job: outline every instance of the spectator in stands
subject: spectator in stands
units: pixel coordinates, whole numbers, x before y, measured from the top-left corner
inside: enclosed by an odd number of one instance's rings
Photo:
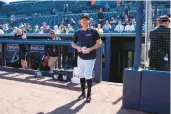
[[[99,24],[103,24],[104,16],[102,9],[101,7],[99,10],[98,16],[97,14],[98,22]]]
[[[45,22],[43,22],[43,29],[46,29],[47,25],[47,23]]]
[[[130,19],[133,25],[136,26],[136,21],[134,17]]]
[[[124,28],[124,26],[123,26],[121,21],[119,21],[117,26],[115,27],[114,31],[117,32],[123,32]]]
[[[65,27],[65,20],[62,20],[59,27],[60,30],[61,25],[64,25]]]
[[[123,8],[125,8],[125,15],[129,15],[129,9],[127,5]]]
[[[51,30],[49,25],[47,25],[45,29],[42,31],[45,33],[50,33]]]
[[[27,25],[27,24],[25,23],[23,24],[26,29]]]
[[[116,26],[117,22],[114,18],[115,17],[111,17],[110,24],[112,27],[112,29],[113,31]]]
[[[110,26],[112,25],[110,25],[108,20],[107,19],[105,25],[103,25],[103,29],[104,33],[109,33],[110,32],[112,27]]]
[[[108,1],[105,6],[105,11],[108,12],[110,7],[108,3]]]
[[[58,29],[58,25],[55,25],[54,28],[54,30],[52,30],[56,33],[54,34],[60,34],[60,30]]]
[[[71,26],[75,26],[76,24],[76,23],[73,18],[71,18],[70,23]]]
[[[45,29],[42,27],[40,27],[40,31],[39,34],[44,34],[43,30]]]
[[[66,33],[66,27],[63,25],[61,25],[60,28],[60,33]]]
[[[0,24],[0,34],[4,34],[3,28]]]
[[[23,22],[20,22],[19,28],[22,29],[20,28],[24,26]]]
[[[21,32],[26,34],[27,32],[26,27],[23,25],[19,27],[21,28],[20,29],[23,31]]]
[[[45,22],[43,22],[43,26],[47,26],[47,23]]]
[[[94,23],[93,18],[90,18],[89,26],[95,28],[95,21]]]
[[[156,18],[155,29],[159,27],[160,25],[159,20],[160,22],[160,18],[158,17]]]
[[[124,16],[124,21],[129,21],[128,15],[126,13]]]
[[[101,24],[98,24],[97,28],[95,29],[99,32],[97,33],[103,33],[103,29],[101,28]]]
[[[36,25],[34,30],[33,33],[39,33],[40,32],[39,27],[40,26]]]
[[[47,30],[49,34],[51,30],[50,25],[47,25]]]
[[[130,20],[125,20],[122,24],[122,25],[127,26],[128,25]]]
[[[118,17],[122,16],[123,10],[122,5],[121,7],[121,2],[119,1],[117,1],[117,8],[116,6],[117,17]]]
[[[33,31],[31,26],[28,22],[26,26],[26,30],[28,33],[32,33]]]
[[[9,29],[8,24],[4,24],[4,29],[3,27],[4,33],[8,33],[9,31]]]
[[[132,21],[130,21],[128,25],[125,26],[125,30],[123,31],[128,32],[134,32],[135,31],[135,27],[132,23]]]
[[[123,25],[125,26],[129,24],[130,18],[129,20],[128,15],[124,15],[124,19],[123,22],[124,20]]]
[[[68,28],[66,29],[66,33],[74,33],[75,32],[71,25],[69,24],[68,23]]]

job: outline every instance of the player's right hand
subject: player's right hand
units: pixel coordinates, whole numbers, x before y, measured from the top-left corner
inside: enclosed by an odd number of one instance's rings
[[[81,47],[77,47],[77,51],[80,52],[82,52],[82,48]]]

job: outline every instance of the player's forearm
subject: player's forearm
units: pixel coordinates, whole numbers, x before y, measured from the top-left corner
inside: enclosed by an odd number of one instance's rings
[[[71,45],[74,49],[77,49],[78,47],[73,41]]]
[[[102,42],[101,41],[97,43],[92,47],[89,49],[92,51],[98,49],[100,46],[101,48]]]

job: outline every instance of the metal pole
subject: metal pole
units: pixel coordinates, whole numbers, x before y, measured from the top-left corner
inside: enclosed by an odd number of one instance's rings
[[[138,69],[141,61],[141,52],[142,38],[142,31],[143,17],[143,1],[137,1],[137,6],[136,21],[136,33],[135,46],[134,61],[134,66],[133,64],[134,69]]]
[[[146,7],[145,12],[146,10],[145,14],[146,18],[145,16],[145,27],[146,25],[145,32],[145,40],[144,53],[144,63],[147,68],[147,56],[146,58],[147,54],[147,49],[146,44],[147,46],[147,40],[146,40],[148,33],[147,35],[148,29],[147,25],[148,21],[148,14],[147,16],[148,12],[148,10],[149,6],[148,8],[149,4],[148,6],[148,0],[146,0]]]
[[[145,67],[148,67],[149,65],[148,55],[148,51],[150,46],[149,31],[151,30],[152,24],[152,20],[151,22],[152,18],[152,13],[151,15],[152,11],[151,6],[151,1],[150,0],[146,0],[146,17],[145,21],[146,19],[145,26],[146,26],[145,33],[145,42],[144,57],[144,61]]]

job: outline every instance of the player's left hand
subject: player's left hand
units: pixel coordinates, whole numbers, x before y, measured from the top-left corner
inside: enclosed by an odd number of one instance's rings
[[[90,48],[87,48],[87,50],[83,51],[83,54],[89,54],[91,52]]]

